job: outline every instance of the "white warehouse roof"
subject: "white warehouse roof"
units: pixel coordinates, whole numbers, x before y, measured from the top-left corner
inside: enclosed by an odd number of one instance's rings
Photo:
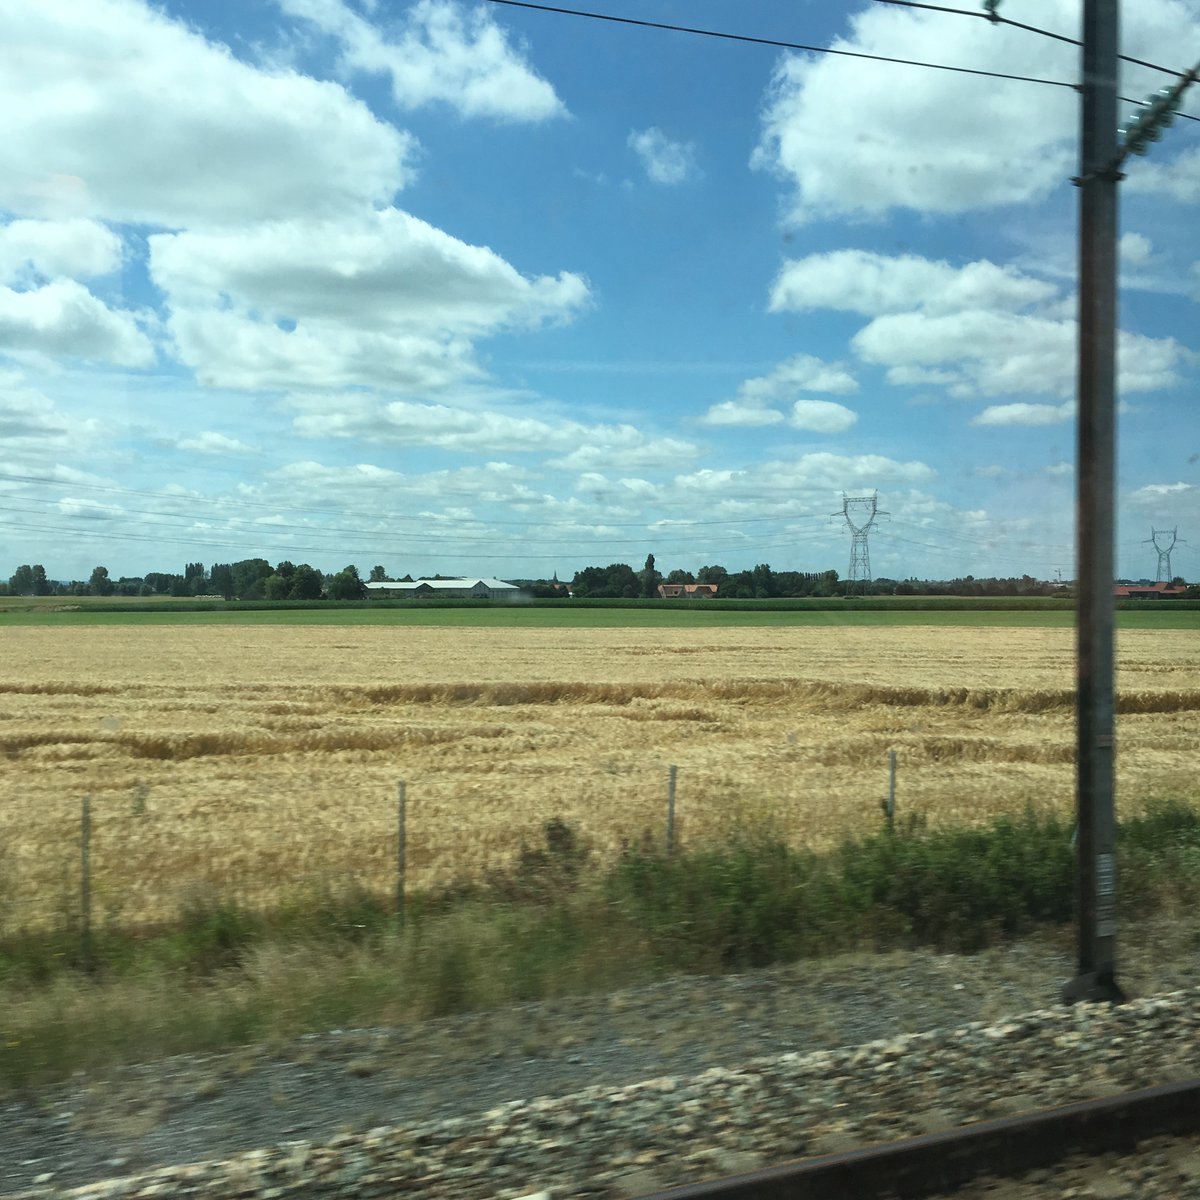
[[[434,590],[459,591],[480,586],[493,591],[521,591],[518,586],[494,578],[463,577],[450,579],[420,579],[409,582],[377,581],[366,583],[367,589],[381,591],[413,591],[419,588]]]

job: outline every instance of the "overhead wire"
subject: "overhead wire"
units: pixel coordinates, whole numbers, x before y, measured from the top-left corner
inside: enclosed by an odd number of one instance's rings
[[[262,537],[253,543],[254,550],[247,550],[248,539],[193,538],[153,535],[146,533],[89,530],[88,539],[234,551],[252,557],[263,557],[265,552],[284,555],[303,554],[335,556],[339,558],[370,557],[411,558],[430,553],[428,549],[386,544],[381,540],[373,540],[369,546],[339,543],[335,546],[312,545],[295,542],[267,543]],[[504,554],[471,552],[474,560],[511,562],[516,557],[522,560],[560,562],[569,555],[578,556],[578,545],[555,552],[527,551],[524,547]],[[615,544],[609,548],[587,547],[590,552],[601,557],[641,556],[649,543],[658,546],[657,540],[640,538]],[[795,548],[795,540],[746,540],[739,542],[740,549],[756,551]],[[11,521],[0,516],[0,525],[31,532],[60,534],[65,531],[59,526]],[[495,539],[481,534],[474,540],[486,540],[493,545]]]
[[[49,476],[25,475],[0,472],[0,481],[53,485],[108,494],[184,504],[224,506],[234,504],[239,508],[255,508],[272,512],[343,518],[368,517],[373,520],[404,520],[406,515],[374,510],[368,513],[350,508],[328,509],[282,504],[268,500],[253,500],[240,496],[216,497],[126,488],[115,485],[62,480]],[[779,513],[774,515],[699,519],[690,519],[679,524],[689,529],[729,526],[772,521],[825,521],[825,514]],[[582,522],[575,520],[550,521],[535,513],[522,520],[487,519],[490,524],[524,528],[535,521],[539,529],[555,528],[574,529]],[[618,528],[642,529],[662,521],[675,521],[676,518],[665,517],[638,521],[604,521],[603,524]],[[60,503],[30,496],[16,497],[7,494],[6,498],[26,499],[38,503]],[[544,497],[533,497],[514,501],[533,504]],[[146,515],[160,515],[146,510],[126,509]],[[658,507],[670,510],[672,505],[662,501]],[[694,506],[694,501],[680,501],[680,505]]]
[[[689,34],[723,40],[819,54],[904,65],[984,77],[1040,84],[1078,90],[1079,85],[1075,83],[926,61],[833,48],[784,40],[622,16],[559,6],[535,3],[530,0],[487,0],[492,4],[562,15],[572,16],[623,25]]]
[[[923,10],[982,19],[990,24],[1005,25],[1078,47],[1082,46],[1082,40],[1005,17],[994,11],[990,12],[974,9],[964,9],[928,3],[923,0],[875,0],[875,2],[891,6]],[[1192,71],[1183,71],[1129,55],[1119,53],[1118,57],[1121,61],[1147,68],[1156,72],[1181,78],[1190,75]],[[1178,111],[1177,116],[1187,120],[1200,121],[1200,117]],[[1121,102],[1144,105],[1146,101],[1120,96]]]
[[[532,0],[487,0],[488,3],[514,8],[589,19],[608,23],[680,33],[748,44],[819,54],[918,67],[955,73],[1080,90],[1080,83],[961,66],[822,46],[785,40],[623,16],[561,6],[537,3]],[[882,3],[893,3],[904,6],[988,18],[987,14],[920,3],[915,0],[877,0]],[[1078,40],[1005,18],[998,18],[998,22],[1078,45]],[[1128,56],[1120,56],[1126,61],[1165,73],[1182,77],[1186,73]],[[1181,112],[1175,114],[1183,119],[1200,121],[1200,117]],[[1137,104],[1141,101],[1121,96],[1123,102]]]
[[[382,535],[380,530],[272,522],[268,524],[251,525],[211,531],[241,534],[298,533],[311,539],[328,538],[375,539]],[[479,538],[495,539],[496,532],[490,520],[480,518],[461,521],[466,528],[444,527],[431,530],[427,521],[420,532],[390,528],[387,536],[417,543],[440,543],[451,537],[467,541]],[[577,530],[607,526],[606,521],[589,521],[576,524],[570,533],[558,535],[560,539],[569,539],[571,547],[593,549],[614,544],[626,545],[633,535],[616,535],[582,538]],[[635,540],[671,548],[678,542],[690,544],[696,540],[696,532],[686,539],[681,535],[692,530],[690,526],[662,532],[650,528],[652,521],[635,527],[646,531]],[[160,519],[184,515],[134,509],[124,509],[111,517],[131,515],[161,518],[145,524],[145,529],[188,530],[196,528],[195,520],[184,521]],[[746,537],[702,535],[708,545],[746,544]],[[0,512],[39,516],[54,516],[39,509],[0,504]],[[104,513],[60,514],[68,521],[74,516],[93,521],[107,519]],[[18,499],[51,506],[59,501],[28,497]],[[537,522],[540,540],[553,542],[555,538],[542,536],[543,531],[550,527],[547,523]],[[515,538],[521,535],[515,530],[510,536]],[[775,518],[786,522],[790,518]]]

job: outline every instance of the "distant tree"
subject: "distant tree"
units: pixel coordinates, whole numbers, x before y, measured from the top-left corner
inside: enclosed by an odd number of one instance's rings
[[[169,574],[160,572],[148,572],[144,577],[145,584],[149,586],[155,594],[165,594],[169,592],[173,576]]]
[[[169,587],[169,594],[173,597],[179,598],[195,594],[187,577],[180,575],[173,575]]]
[[[344,601],[351,600],[360,600],[365,596],[366,590],[356,567],[352,563],[334,575],[329,581],[326,589],[329,599]]]
[[[753,589],[756,598],[769,598],[776,594],[774,575],[769,564],[757,564],[752,571]]]
[[[696,574],[696,582],[707,583],[714,583],[719,586],[725,583],[729,577],[729,573],[723,566],[717,565],[706,566],[701,567]]]
[[[635,597],[640,594],[640,581],[638,576],[628,564],[615,563],[605,567],[588,567],[576,573],[573,584],[573,590],[577,596],[604,598]]]
[[[297,566],[292,578],[289,598],[299,600],[316,600],[321,598],[323,589],[323,575],[306,562]]]
[[[133,597],[141,595],[144,585],[144,580],[140,577],[121,577],[116,581],[115,594],[125,597]]]
[[[640,594],[644,597],[650,597],[655,595],[658,587],[662,580],[662,575],[655,569],[655,556],[651,553],[647,557],[643,570],[639,575]]]
[[[34,580],[33,567],[28,564],[21,564],[9,579],[9,592],[14,595],[27,596],[36,594],[34,590]]]
[[[207,588],[207,579],[205,567],[203,562],[185,563],[184,577],[186,584],[186,590],[184,594],[193,595],[203,594]]]
[[[42,564],[34,564],[32,568],[34,594],[38,596],[50,595],[55,588],[47,578],[45,569]]]
[[[674,569],[666,576],[666,582],[672,584],[689,584],[697,582],[695,578],[691,572],[680,569]]]
[[[261,598],[263,594],[262,581],[273,572],[271,565],[263,558],[254,558],[233,563],[231,567],[234,595],[243,600]]]
[[[296,569],[295,564],[289,560],[285,560],[276,565],[275,573],[286,581],[291,580]]]
[[[832,597],[839,594],[838,587],[839,578],[836,570],[828,570],[821,573],[815,582],[811,594],[816,597]]]
[[[268,601],[288,600],[292,585],[289,579],[276,572],[266,578],[263,583],[264,596]]]
[[[234,594],[232,570],[230,564],[218,564],[214,563],[211,568],[209,576],[209,586],[214,593],[222,595],[226,601],[232,599]]]
[[[109,576],[108,568],[102,566],[97,566],[92,570],[88,585],[92,595],[107,596],[112,594],[115,589],[115,585]]]
[[[388,580],[386,569],[381,565],[376,565],[371,568],[369,576],[369,582],[384,582]]]

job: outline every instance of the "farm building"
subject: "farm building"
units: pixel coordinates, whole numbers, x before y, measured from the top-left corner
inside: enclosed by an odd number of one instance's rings
[[[1116,599],[1168,599],[1182,597],[1187,589],[1180,586],[1162,582],[1152,584],[1146,583],[1130,585],[1116,585],[1115,590]]]
[[[515,599],[522,594],[521,589],[515,585],[493,578],[462,577],[446,579],[421,579],[403,582],[392,581],[370,582],[365,584],[369,596],[380,597],[420,599],[457,599],[464,598],[487,599]]]
[[[718,585],[709,583],[663,583],[657,588],[660,598],[667,599],[683,598],[688,599],[708,599],[713,598],[717,595]]]

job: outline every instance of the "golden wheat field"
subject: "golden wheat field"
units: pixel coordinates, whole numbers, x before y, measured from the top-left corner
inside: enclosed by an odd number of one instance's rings
[[[170,917],[197,887],[215,886],[260,904],[305,882],[355,879],[384,891],[394,886],[397,782],[406,783],[408,884],[416,888],[507,865],[553,815],[570,821],[601,856],[664,827],[669,766],[678,767],[677,826],[685,842],[714,837],[732,820],[770,815],[794,842],[820,848],[878,825],[890,749],[898,755],[897,810],[925,813],[930,822],[980,821],[1027,806],[1067,813],[1073,804],[1073,635],[1070,630],[918,626],[685,629],[620,629],[84,625],[6,630],[0,678],[0,922],[36,925],[71,910],[78,887],[80,798],[91,797],[93,886],[97,918],[130,922]],[[1119,634],[1119,808],[1126,814],[1157,797],[1195,795],[1195,751],[1200,742],[1200,638],[1190,631],[1126,631]]]

